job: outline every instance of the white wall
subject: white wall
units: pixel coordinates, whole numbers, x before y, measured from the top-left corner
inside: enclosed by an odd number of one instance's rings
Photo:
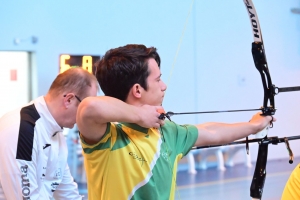
[[[165,110],[174,112],[255,108],[262,106],[263,94],[260,77],[253,63],[251,51],[252,34],[247,12],[242,0],[238,1],[195,1],[184,35],[171,78],[169,76],[191,3],[191,1],[168,0],[138,1],[129,0],[101,1],[92,0],[84,1],[63,0],[45,1],[33,0],[29,1],[2,1],[0,8],[0,50],[26,50],[35,52],[38,78],[38,95],[45,94],[51,82],[58,73],[58,56],[63,53],[74,54],[86,54],[101,55],[108,49],[131,43],[142,43],[148,46],[156,46],[162,58],[162,78],[169,84],[164,104]],[[269,68],[275,85],[279,87],[296,86],[300,85],[299,77],[300,73],[300,16],[290,12],[291,8],[300,7],[298,0],[261,1],[255,0],[254,4],[258,14],[263,35]],[[270,132],[270,135],[286,136],[299,134],[300,127],[299,118],[300,109],[299,105],[300,93],[282,93],[275,97],[278,110],[276,114],[278,121]],[[226,113],[222,114],[179,116],[172,119],[179,123],[200,123],[208,121],[222,121],[227,122],[248,121],[253,113]],[[288,158],[284,144],[275,147],[271,146],[269,158]],[[35,35],[38,39],[36,45],[27,40],[17,45],[13,44],[14,37],[25,39]],[[300,148],[299,141],[295,141],[291,143],[295,154],[299,156]],[[256,147],[251,147],[253,160],[256,156],[255,151]]]

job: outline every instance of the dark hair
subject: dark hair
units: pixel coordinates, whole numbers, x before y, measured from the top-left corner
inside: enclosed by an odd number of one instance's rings
[[[95,76],[87,71],[81,68],[70,68],[57,76],[53,82],[50,87],[49,92],[55,95],[58,95],[64,93],[72,92],[74,93],[81,98],[87,97],[89,89],[87,88],[92,87],[92,83],[93,84],[97,85],[97,81]]]
[[[101,88],[105,95],[117,98],[123,101],[126,101],[129,92],[133,85],[137,83],[140,84],[146,91],[148,88],[146,80],[150,73],[148,69],[148,60],[151,58],[155,59],[159,67],[161,62],[159,55],[154,47],[147,48],[146,46],[142,45],[132,44],[124,46],[109,50],[100,60],[97,64],[96,77],[99,83]]]

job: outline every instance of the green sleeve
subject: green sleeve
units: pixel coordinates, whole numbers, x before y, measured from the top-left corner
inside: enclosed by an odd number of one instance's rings
[[[198,130],[196,126],[192,125],[179,125],[175,123],[170,121],[166,121],[164,126],[163,126],[161,131],[166,143],[168,144],[169,148],[170,148],[178,154],[182,153],[184,157],[188,152],[189,152],[194,145],[198,137]]]

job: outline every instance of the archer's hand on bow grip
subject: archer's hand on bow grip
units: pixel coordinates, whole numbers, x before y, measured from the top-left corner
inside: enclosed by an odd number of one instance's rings
[[[261,139],[267,136],[268,135],[268,131],[270,127],[270,125],[267,126],[263,129],[257,133],[255,134],[255,138],[260,139]]]
[[[273,121],[275,121],[275,120],[272,116],[268,116],[271,117],[271,120],[267,126],[263,129],[255,134],[255,138],[260,139],[261,139],[267,136],[268,134],[269,129],[273,127]]]

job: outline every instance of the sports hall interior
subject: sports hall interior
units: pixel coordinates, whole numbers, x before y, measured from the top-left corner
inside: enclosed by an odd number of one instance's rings
[[[128,44],[142,44],[156,47],[161,57],[161,66],[162,78],[168,86],[163,104],[164,110],[180,113],[184,112],[259,109],[263,104],[264,93],[261,77],[254,64],[251,49],[253,38],[253,23],[249,18],[249,13],[243,1],[203,1],[199,0],[177,1],[168,0],[164,1],[120,1],[99,1],[95,0],[83,1],[59,0],[49,1],[30,0],[32,1],[2,1],[0,8],[0,75],[1,93],[0,116],[6,112],[46,93],[52,81],[66,64],[68,58],[74,58],[78,66],[82,65],[80,58],[87,56],[94,61],[110,49]],[[181,200],[205,199],[209,200],[222,199],[250,199],[250,188],[258,152],[258,142],[249,143],[249,154],[246,153],[246,144],[230,145],[192,150],[180,161],[177,172],[176,199]],[[253,0],[259,21],[269,70],[274,85],[279,88],[300,86],[300,0],[280,1],[263,1]],[[263,195],[263,199],[273,200],[280,199],[284,186],[291,172],[300,161],[300,140],[289,140],[295,161],[289,165],[289,155],[285,143],[269,144],[267,166],[267,173]],[[274,97],[276,111],[275,116],[277,120],[267,133],[269,137],[287,138],[300,135],[300,112],[300,91],[279,93]],[[68,162],[72,174],[79,186],[79,192],[87,198],[87,188],[77,127],[65,129],[64,133],[67,140],[69,152]],[[170,119],[179,124],[196,124],[214,121],[230,123],[248,121],[255,112],[229,112],[183,115],[175,115]],[[101,89],[98,95],[104,95]]]

